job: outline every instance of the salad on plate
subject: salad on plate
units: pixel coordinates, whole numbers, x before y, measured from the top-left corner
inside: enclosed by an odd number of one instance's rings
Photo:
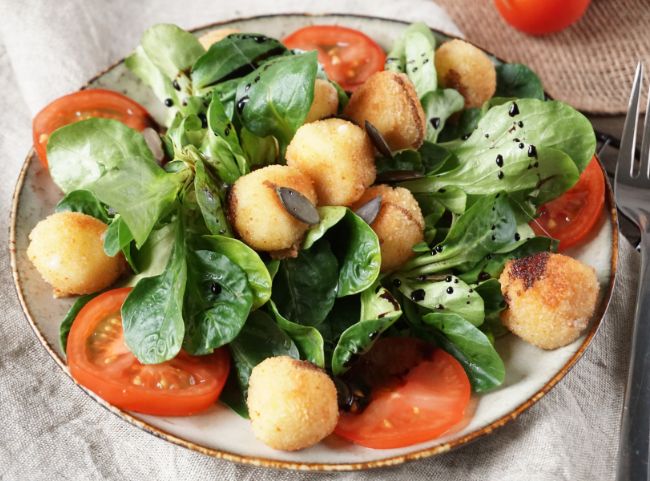
[[[363,32],[339,26],[315,25],[299,29],[281,41],[259,34],[220,28],[198,38],[173,24],[151,26],[125,64],[165,105],[168,119],[160,126],[139,103],[117,92],[90,88],[56,99],[34,118],[34,144],[40,161],[64,195],[53,213],[32,230],[27,255],[57,297],[78,296],[60,326],[60,340],[73,379],[120,409],[161,416],[189,416],[206,410],[219,401],[250,420],[255,437],[275,449],[296,450],[312,446],[333,433],[358,445],[379,449],[397,448],[430,440],[460,428],[471,415],[470,400],[503,384],[506,370],[494,339],[511,333],[542,349],[554,349],[576,341],[594,314],[599,288],[594,269],[558,251],[584,243],[601,216],[606,191],[602,171],[594,155],[596,138],[588,119],[568,105],[546,98],[539,78],[523,64],[504,64],[461,39],[441,41],[423,24],[411,24],[387,53]]]

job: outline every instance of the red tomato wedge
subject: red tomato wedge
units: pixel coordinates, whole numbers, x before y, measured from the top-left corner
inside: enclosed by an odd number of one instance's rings
[[[581,18],[592,0],[495,0],[495,4],[502,17],[512,26],[524,32],[535,35],[540,35],[559,31],[569,26]]]
[[[120,309],[131,288],[120,288],[103,293],[84,306],[73,323],[67,342],[68,365],[72,376],[78,383],[99,395],[108,402],[122,409],[148,414],[170,416],[181,416],[194,414],[206,410],[216,402],[228,376],[230,365],[229,355],[224,348],[206,356],[191,356],[182,351],[173,359],[160,364],[142,365],[124,344]]]
[[[383,70],[386,56],[382,48],[368,36],[357,30],[340,26],[322,25],[315,25],[302,28],[294,32],[285,38],[283,42],[287,47],[305,50],[317,50],[319,61],[323,66],[329,78],[337,82],[345,91],[353,91],[375,72]]]
[[[560,240],[559,249],[561,251],[578,244],[586,238],[597,223],[604,205],[605,193],[605,182],[602,170],[595,156],[581,175],[575,186],[558,198],[542,206],[539,210],[539,217],[530,224],[536,234],[551,237]]]
[[[469,380],[461,364],[451,355],[440,349],[435,349],[404,375],[380,386],[373,388],[369,403],[365,409],[358,414],[346,413],[342,412],[334,433],[361,446],[378,449],[389,449],[403,447],[430,440],[442,435],[464,420],[465,412],[470,400],[471,388]],[[417,349],[417,345],[420,341],[409,339],[412,349]]]
[[[148,127],[155,127],[155,122],[144,108],[133,100],[117,92],[101,89],[85,89],[56,99],[37,114],[33,121],[33,142],[39,158],[43,166],[47,168],[47,159],[46,152],[47,142],[51,133],[60,127],[88,118],[97,117],[117,120],[136,130],[141,131]]]

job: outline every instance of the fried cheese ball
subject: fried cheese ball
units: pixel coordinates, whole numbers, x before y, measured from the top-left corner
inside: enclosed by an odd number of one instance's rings
[[[381,206],[378,214],[371,226],[379,238],[381,253],[381,271],[391,271],[401,266],[415,254],[412,249],[415,244],[424,241],[424,219],[418,203],[409,190],[401,187],[393,188],[387,185],[377,185],[366,190],[354,206],[355,210],[380,195],[382,196]]]
[[[405,74],[386,71],[382,71],[374,74],[365,81],[352,95],[343,113],[364,129],[366,119],[379,131],[393,151],[409,148],[416,149],[423,143],[426,131],[426,117],[414,87],[412,83]]]
[[[222,28],[209,31],[201,35],[198,39],[202,46],[207,50],[214,44],[221,40],[227,36],[236,33],[240,33],[239,29],[227,28]]]
[[[326,373],[311,363],[294,359],[287,356],[279,356],[266,359],[254,368],[250,377],[247,401],[253,432],[258,439],[274,449],[293,451],[309,447],[319,442],[333,432],[338,420],[337,392],[334,383]]]
[[[287,211],[277,193],[276,187],[288,187],[299,192],[313,203],[317,204],[317,196],[312,181],[304,174],[294,167],[279,165],[272,165],[254,171],[241,177],[233,184],[228,199],[230,221],[243,241],[254,249],[264,251],[278,251],[294,248],[299,245],[309,225],[298,220]]]
[[[435,64],[438,75],[439,82],[445,87],[456,89],[465,99],[465,108],[480,107],[495,94],[496,86],[496,71],[494,65],[486,54],[476,47],[462,40],[455,39],[442,44],[435,54]]]
[[[335,87],[328,81],[321,79],[316,79],[314,87],[314,99],[304,123],[308,123],[335,115],[338,110],[338,94]]]
[[[289,145],[286,152],[287,165],[297,168],[312,179],[321,205],[352,205],[374,181],[376,176],[373,145],[365,131],[353,123],[337,118],[331,118],[303,125],[298,130]]]
[[[71,212],[59,212],[51,215],[37,224],[29,235],[30,243],[27,250],[27,255],[45,281],[52,285],[55,297],[86,294],[97,292],[113,284],[125,270],[126,264],[122,254],[112,257],[107,256],[103,250],[104,236],[108,226],[96,218],[81,213]]]
[[[525,258],[509,261],[500,277],[501,288],[509,308],[502,313],[502,322],[512,332],[526,341],[543,349],[553,349],[570,344],[577,339],[586,327],[595,310],[599,290],[599,286],[594,269],[575,259],[564,255],[542,252]]]

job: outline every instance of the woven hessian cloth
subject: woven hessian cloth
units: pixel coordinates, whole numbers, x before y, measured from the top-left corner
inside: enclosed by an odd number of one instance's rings
[[[650,0],[594,0],[581,20],[564,31],[541,37],[530,36],[513,29],[502,19],[491,0],[437,0],[438,4],[444,6],[468,39],[507,61],[525,63],[534,69],[540,76],[547,92],[553,97],[567,102],[579,109],[587,112],[612,114],[626,111],[630,84],[637,62],[642,59],[650,68]]]

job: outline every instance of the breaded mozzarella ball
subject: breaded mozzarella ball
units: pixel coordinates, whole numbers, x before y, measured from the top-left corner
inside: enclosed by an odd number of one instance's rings
[[[298,130],[289,145],[286,152],[287,165],[299,169],[313,180],[321,205],[351,205],[361,196],[364,190],[374,182],[376,174],[373,145],[365,131],[353,123],[337,118],[331,118],[303,125]]]
[[[382,71],[374,74],[365,81],[352,95],[344,113],[361,127],[365,127],[365,120],[369,121],[382,135],[392,151],[409,148],[416,149],[423,143],[426,131],[426,117],[414,87],[412,83],[405,74],[386,71]]]
[[[332,433],[338,421],[338,412],[337,393],[334,383],[326,373],[309,362],[297,360],[286,356],[268,358],[254,368],[250,377],[247,401],[253,432],[258,439],[274,449],[293,451],[309,447],[317,443]]]
[[[495,94],[496,86],[496,71],[494,65],[486,54],[476,47],[462,40],[455,39],[442,44],[435,54],[435,64],[439,82],[445,87],[456,89],[465,99],[465,108],[480,107]]]
[[[236,33],[241,32],[237,29],[231,28],[222,28],[209,31],[201,35],[198,39],[202,46],[207,50],[214,44],[218,42],[227,36]]]
[[[599,286],[594,269],[575,259],[564,255],[543,252],[525,258],[509,261],[500,277],[501,288],[509,308],[502,313],[502,322],[509,330],[526,341],[543,349],[553,349],[570,344],[578,338],[594,313],[598,296]]]
[[[379,238],[381,253],[381,271],[390,271],[398,268],[414,255],[413,246],[424,240],[424,219],[418,203],[409,190],[399,187],[393,188],[387,185],[377,185],[366,190],[363,195],[354,206],[355,210],[380,195],[382,199],[380,210],[371,226]]]
[[[104,238],[108,225],[95,218],[81,213],[71,212],[54,213],[38,223],[29,235],[30,243],[27,250],[27,255],[45,281],[52,285],[55,297],[60,297],[93,293],[108,287],[117,280],[127,267],[122,254],[112,257],[107,256],[103,248]]]
[[[294,248],[300,244],[308,226],[291,215],[284,206],[277,192],[277,187],[286,187],[296,190],[313,203],[317,204],[317,196],[312,181],[298,169],[289,166],[273,165],[254,171],[239,178],[233,185],[228,198],[230,221],[243,241],[254,249],[264,251],[277,251]]]
[[[338,94],[335,87],[328,81],[321,79],[316,79],[314,87],[314,99],[311,106],[304,123],[308,123],[335,115],[338,109]]]

